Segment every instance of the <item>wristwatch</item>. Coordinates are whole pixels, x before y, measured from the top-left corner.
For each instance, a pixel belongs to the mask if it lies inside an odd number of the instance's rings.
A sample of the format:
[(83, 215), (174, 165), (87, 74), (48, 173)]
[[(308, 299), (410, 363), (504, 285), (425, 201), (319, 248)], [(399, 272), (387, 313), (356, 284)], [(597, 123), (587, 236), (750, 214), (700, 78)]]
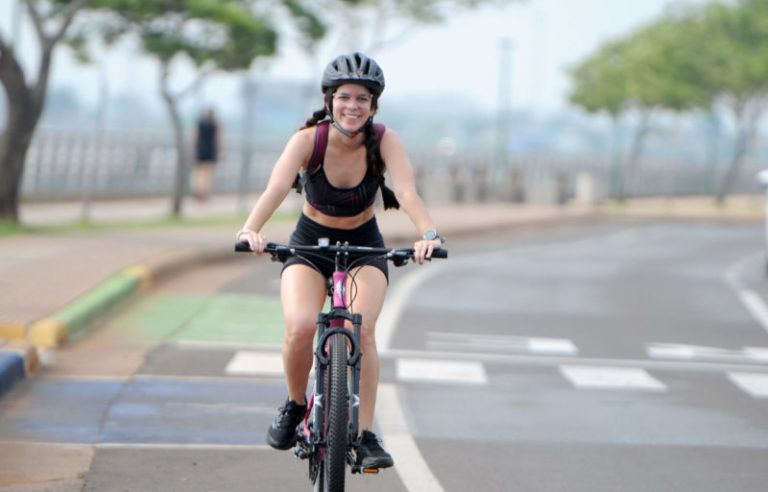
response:
[(440, 235), (435, 229), (430, 229), (425, 232), (422, 238), (424, 240), (429, 240), (440, 239), (441, 243), (445, 243), (445, 238), (441, 236)]

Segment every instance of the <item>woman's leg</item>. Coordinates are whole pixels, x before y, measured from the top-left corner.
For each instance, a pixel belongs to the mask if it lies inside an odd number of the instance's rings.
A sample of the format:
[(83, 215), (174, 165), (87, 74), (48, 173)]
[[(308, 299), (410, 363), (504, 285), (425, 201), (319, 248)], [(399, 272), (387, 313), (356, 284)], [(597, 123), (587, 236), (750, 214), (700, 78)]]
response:
[(379, 376), (379, 361), (375, 339), (375, 323), (381, 311), (387, 287), (387, 279), (381, 270), (372, 266), (365, 266), (354, 271), (354, 283), (348, 286), (347, 291), (352, 302), (351, 311), (362, 314), (363, 323), (361, 331), (361, 349), (363, 354), (361, 364), (360, 405), (360, 431), (372, 429), (373, 420)]
[(317, 314), (322, 310), (326, 294), (326, 283), (322, 275), (311, 267), (301, 264), (293, 264), (284, 269), (281, 276), (281, 301), (286, 324), (286, 328), (282, 350), (284, 367), (290, 400), (304, 405), (309, 375), (313, 361), (313, 342), (316, 331)]
[(212, 179), (214, 163), (210, 161), (205, 161), (198, 163), (195, 172), (194, 194), (197, 198), (204, 200), (208, 198), (212, 182)]

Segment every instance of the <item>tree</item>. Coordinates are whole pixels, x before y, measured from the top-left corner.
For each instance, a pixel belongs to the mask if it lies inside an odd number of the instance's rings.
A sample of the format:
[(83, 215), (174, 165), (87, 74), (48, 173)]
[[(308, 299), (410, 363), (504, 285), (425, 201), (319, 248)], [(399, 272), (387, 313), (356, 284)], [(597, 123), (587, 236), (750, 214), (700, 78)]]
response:
[(768, 95), (768, 60), (764, 55), (768, 47), (768, 0), (742, 0), (735, 4), (714, 3), (697, 7), (683, 8), (600, 51), (572, 70), (574, 86), (570, 101), (592, 112), (606, 111), (614, 117), (630, 109), (640, 111), (641, 119), (628, 160), (626, 178), (630, 180), (636, 166), (644, 133), (643, 115), (655, 108), (677, 111), (703, 109), (713, 115), (722, 107), (733, 118), (736, 129), (734, 152), (727, 170), (718, 187), (717, 202), (722, 203), (736, 179), (744, 160), (755, 138), (759, 121), (764, 112)]
[(673, 15), (654, 22), (623, 38), (603, 46), (596, 54), (572, 69), (573, 88), (569, 97), (571, 102), (592, 113), (606, 111), (617, 125), (622, 114), (631, 112), (637, 115), (637, 123), (625, 164), (615, 179), (615, 197), (622, 202), (631, 193), (633, 181), (638, 168), (645, 140), (651, 129), (653, 115), (661, 110), (679, 112), (707, 104), (708, 99), (706, 91), (691, 77), (683, 77), (683, 73), (699, 73), (695, 45), (690, 41), (698, 39), (691, 32), (687, 18), (682, 15)]
[(699, 86), (689, 79), (680, 76), (679, 70), (685, 70), (687, 59), (696, 56), (696, 52), (688, 49), (690, 45), (684, 41), (688, 33), (684, 26), (685, 19), (664, 18), (641, 29), (629, 37), (623, 45), (626, 59), (626, 88), (629, 106), (638, 114), (638, 123), (633, 136), (629, 151), (620, 199), (631, 193), (647, 135), (652, 129), (653, 117), (661, 111), (683, 112), (706, 103), (706, 96)]
[(427, 24), (436, 24), (445, 22), (448, 17), (459, 13), (463, 10), (476, 8), (489, 4), (500, 6), (521, 0), (315, 0), (311, 2), (317, 6), (316, 11), (327, 25), (339, 26), (332, 34), (336, 39), (333, 47), (334, 53), (343, 51), (360, 50), (370, 53), (374, 53), (408, 35), (417, 26)]
[[(104, 39), (112, 40), (126, 34), (137, 34), (141, 40), (144, 51), (159, 61), (159, 89), (172, 123), (177, 151), (172, 209), (172, 214), (178, 217), (181, 213), (185, 186), (186, 168), (188, 160), (179, 108), (180, 101), (189, 94), (208, 76), (216, 70), (235, 71), (247, 69), (256, 58), (275, 53), (277, 34), (265, 17), (255, 14), (246, 0), (180, 0), (172, 2), (165, 0), (92, 0), (92, 7), (107, 15), (97, 24)], [(183, 89), (175, 91), (171, 88), (172, 62), (185, 57), (197, 67), (197, 77)]]
[(765, 55), (768, 44), (768, 0), (743, 0), (736, 5), (726, 5), (714, 4), (702, 11), (701, 18), (700, 41), (708, 46), (700, 60), (709, 70), (702, 70), (701, 79), (712, 95), (711, 104), (715, 106), (720, 105), (729, 112), (735, 123), (736, 130), (734, 150), (729, 165), (718, 186), (716, 200), (718, 204), (723, 204), (739, 174), (745, 158), (753, 145), (760, 120), (765, 111), (768, 100), (768, 60)]
[(36, 79), (25, 73), (21, 61), (13, 49), (12, 42), (0, 33), (0, 78), (7, 100), (7, 111), (5, 128), (0, 136), (0, 220), (17, 223), (19, 218), (18, 212), (19, 192), (26, 157), (30, 144), (44, 107), (54, 49), (67, 36), (76, 14), (88, 4), (88, 0), (60, 0), (48, 2), (38, 2), (31, 0), (24, 0), (26, 11), (31, 20), (40, 48), (40, 53), (38, 58)]
[(625, 72), (625, 59), (622, 55), (622, 45), (618, 43), (611, 43), (602, 47), (594, 54), (570, 70), (572, 81), (572, 88), (568, 98), (570, 102), (593, 114), (604, 112), (610, 116), (613, 128), (613, 160), (611, 182), (612, 196), (623, 196), (623, 177), (619, 157), (619, 143), (618, 130), (621, 116), (624, 111), (627, 102)]

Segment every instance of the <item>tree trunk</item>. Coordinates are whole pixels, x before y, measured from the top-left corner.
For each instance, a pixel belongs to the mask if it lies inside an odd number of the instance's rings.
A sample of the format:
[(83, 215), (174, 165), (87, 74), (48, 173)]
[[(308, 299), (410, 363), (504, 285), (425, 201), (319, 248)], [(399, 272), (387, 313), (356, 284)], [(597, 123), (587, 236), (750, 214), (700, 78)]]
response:
[(762, 114), (763, 107), (760, 101), (755, 101), (735, 111), (736, 119), (739, 123), (735, 151), (729, 167), (721, 182), (717, 192), (716, 201), (717, 205), (723, 205), (727, 196), (730, 192), (739, 174), (745, 158), (755, 138), (759, 120)]
[(0, 58), (0, 77), (8, 97), (7, 116), (5, 129), (0, 136), (0, 220), (18, 223), (19, 219), (18, 206), (25, 159), (41, 113), (43, 104), (43, 93), (37, 88), (31, 89), (27, 87), (20, 67), (12, 56), (4, 52)]
[(26, 7), (39, 41), (41, 49), (36, 82), (28, 85), (23, 70), (10, 45), (0, 35), (0, 80), (5, 90), (8, 102), (6, 126), (0, 138), (0, 219), (18, 223), (18, 213), (19, 191), (23, 174), (25, 159), (44, 106), (54, 46), (63, 38), (77, 12), (87, 4), (89, 0), (73, 0), (61, 9), (60, 25), (51, 36), (44, 33), (44, 20), (38, 10), (37, 2), (26, 1)]
[(633, 196), (634, 192), (634, 181), (635, 175), (639, 166), (640, 159), (645, 138), (650, 129), (649, 120), (650, 122), (650, 111), (644, 111), (641, 116), (641, 121), (633, 139), (629, 155), (627, 160), (626, 171), (623, 177), (624, 182), (620, 189), (621, 193), (620, 198), (621, 202)]
[(176, 164), (172, 202), (172, 216), (177, 218), (181, 216), (185, 189), (185, 185), (187, 162), (187, 155), (181, 120), (178, 110), (177, 100), (170, 91), (168, 85), (169, 61), (163, 60), (161, 63), (161, 75), (160, 80), (162, 97), (171, 118), (174, 131), (174, 139), (177, 152)]
[(740, 131), (738, 134), (735, 151), (730, 164), (718, 188), (716, 199), (717, 205), (723, 205), (727, 196), (731, 189), (739, 173), (749, 146), (749, 137), (746, 131)]
[(16, 106), (22, 106), (21, 111), (25, 113), (23, 117), (9, 118), (7, 126), (0, 139), (0, 220), (18, 223), (19, 217), (18, 211), (19, 195), (25, 160), (38, 119), (33, 108), (23, 109), (29, 106), (16, 104)]

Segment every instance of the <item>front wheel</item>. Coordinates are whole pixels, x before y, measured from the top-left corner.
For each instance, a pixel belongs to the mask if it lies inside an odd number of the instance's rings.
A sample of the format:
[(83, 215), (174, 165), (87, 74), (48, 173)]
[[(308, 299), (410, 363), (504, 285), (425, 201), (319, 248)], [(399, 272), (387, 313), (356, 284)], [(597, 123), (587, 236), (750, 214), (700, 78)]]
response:
[(329, 363), (326, 373), (328, 383), (326, 387), (327, 400), (326, 411), (326, 442), (324, 468), (321, 464), (320, 477), (321, 483), (326, 482), (325, 492), (343, 492), (345, 487), (346, 459), (348, 428), (349, 409), (347, 379), (347, 360), (348, 354), (346, 336), (340, 332), (330, 337), (330, 350)]

